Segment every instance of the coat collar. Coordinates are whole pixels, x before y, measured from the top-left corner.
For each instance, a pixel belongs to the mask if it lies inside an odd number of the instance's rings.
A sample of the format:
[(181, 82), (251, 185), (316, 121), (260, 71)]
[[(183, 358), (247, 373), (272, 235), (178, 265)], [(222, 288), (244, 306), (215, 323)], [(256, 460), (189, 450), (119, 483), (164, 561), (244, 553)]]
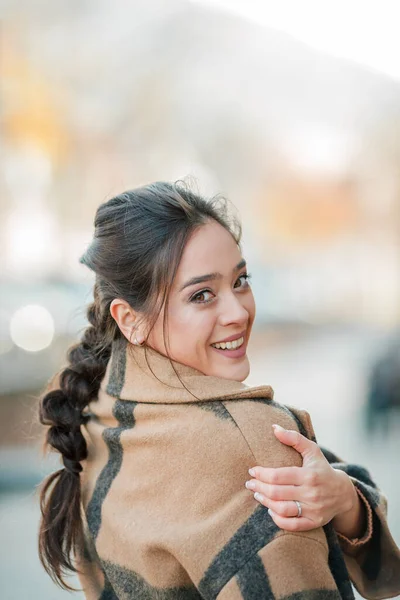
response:
[(262, 397), (272, 399), (274, 390), (269, 386), (249, 387), (240, 382), (206, 375), (193, 368), (175, 361), (171, 361), (165, 356), (148, 347), (140, 347), (130, 344), (124, 337), (113, 342), (111, 356), (99, 390), (122, 400), (152, 403), (190, 403), (209, 400)]

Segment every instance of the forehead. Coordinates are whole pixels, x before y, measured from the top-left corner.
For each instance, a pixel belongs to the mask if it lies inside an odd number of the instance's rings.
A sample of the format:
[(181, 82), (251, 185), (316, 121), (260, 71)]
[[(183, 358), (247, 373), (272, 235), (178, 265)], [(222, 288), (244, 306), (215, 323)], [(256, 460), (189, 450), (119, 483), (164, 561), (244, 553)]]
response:
[(210, 221), (196, 230), (189, 239), (185, 247), (177, 273), (177, 283), (192, 276), (201, 275), (207, 273), (217, 272), (230, 274), (242, 257), (240, 250), (231, 234), (222, 226), (218, 223), (214, 221)]

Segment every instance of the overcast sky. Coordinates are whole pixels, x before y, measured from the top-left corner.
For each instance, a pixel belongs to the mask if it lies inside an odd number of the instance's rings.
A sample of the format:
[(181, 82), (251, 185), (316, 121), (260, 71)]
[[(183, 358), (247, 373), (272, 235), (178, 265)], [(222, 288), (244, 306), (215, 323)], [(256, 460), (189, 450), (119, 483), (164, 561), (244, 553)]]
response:
[(400, 5), (397, 0), (318, 0), (239, 0), (188, 0), (192, 2), (226, 10), (235, 13), (269, 27), (283, 31), (312, 46), (336, 56), (353, 60), (400, 80), (400, 37), (398, 31)]

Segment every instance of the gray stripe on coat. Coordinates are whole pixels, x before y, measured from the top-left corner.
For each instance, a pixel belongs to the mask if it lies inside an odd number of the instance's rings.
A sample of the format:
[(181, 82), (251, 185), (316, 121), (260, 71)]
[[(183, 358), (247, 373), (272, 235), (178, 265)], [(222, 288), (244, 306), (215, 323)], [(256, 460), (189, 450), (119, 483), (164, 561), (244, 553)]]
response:
[[(108, 577), (111, 582), (119, 600), (147, 600), (151, 599), (164, 600), (201, 600), (201, 597), (194, 585), (187, 587), (155, 588), (144, 579), (137, 573), (122, 566), (108, 561), (102, 561), (104, 569)], [(99, 598), (101, 600), (114, 600), (114, 596), (107, 596)]]
[[(119, 472), (122, 464), (123, 456), (123, 450), (120, 439), (122, 433), (126, 430), (134, 427), (135, 421), (133, 413), (138, 402), (132, 401), (120, 400), (119, 397), (115, 402), (112, 411), (120, 426), (107, 428), (103, 432), (102, 436), (109, 450), (109, 457), (107, 463), (101, 472), (96, 482), (94, 491), (86, 510), (86, 515), (90, 533), (95, 541), (97, 537), (101, 526), (101, 512), (103, 503), (110, 489), (115, 478)], [(112, 359), (109, 382), (107, 388), (107, 393), (120, 394), (124, 384), (126, 363), (126, 354), (124, 350), (125, 344), (121, 343), (115, 349), (115, 353)]]
[(218, 553), (209, 566), (198, 586), (200, 592), (203, 598), (207, 600), (214, 600), (222, 589), (229, 581), (244, 565), (252, 555), (256, 553), (274, 539), (275, 535), (280, 529), (274, 522), (270, 516), (266, 507), (259, 505), (247, 520), (235, 533), (219, 553)]
[(249, 559), (236, 576), (237, 582), (243, 598), (243, 600), (254, 600), (258, 599), (269, 600), (275, 600), (266, 571), (261, 558), (257, 553), (250, 560)]

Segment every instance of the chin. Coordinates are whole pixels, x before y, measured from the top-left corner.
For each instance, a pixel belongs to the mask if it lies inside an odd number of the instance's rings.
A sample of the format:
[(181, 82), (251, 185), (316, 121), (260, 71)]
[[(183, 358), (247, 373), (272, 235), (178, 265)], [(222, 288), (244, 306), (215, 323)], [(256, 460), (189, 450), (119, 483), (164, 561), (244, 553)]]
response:
[(242, 364), (235, 367), (227, 368), (213, 374), (217, 377), (232, 380), (239, 382), (243, 382), (248, 376), (250, 372), (250, 366), (248, 360), (246, 356), (246, 361)]

